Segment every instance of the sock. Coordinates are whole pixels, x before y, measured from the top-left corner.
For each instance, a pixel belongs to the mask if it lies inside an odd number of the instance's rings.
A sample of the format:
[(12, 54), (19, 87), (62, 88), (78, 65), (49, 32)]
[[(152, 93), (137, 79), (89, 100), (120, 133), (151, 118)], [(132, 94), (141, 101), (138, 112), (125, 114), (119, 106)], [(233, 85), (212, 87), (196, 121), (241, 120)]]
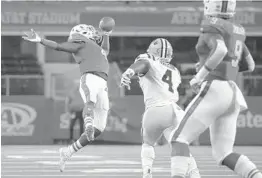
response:
[(145, 172), (143, 171), (152, 171), (152, 168), (155, 157), (155, 154), (154, 147), (144, 143), (143, 145), (142, 143), (141, 155), (141, 159), (142, 163), (143, 173)]
[(77, 140), (77, 141), (73, 143), (73, 144), (69, 146), (69, 150), (71, 155), (76, 152), (82, 148), (84, 147), (81, 145), (79, 140)]
[(171, 177), (174, 178), (185, 178), (188, 171), (189, 167), (190, 160), (191, 161), (189, 148), (188, 144), (183, 143), (175, 141), (172, 141), (171, 143), (172, 147), (171, 158)]
[(231, 153), (222, 161), (222, 165), (228, 166), (227, 167), (235, 172), (239, 175), (244, 178), (262, 178), (262, 173), (257, 169), (256, 165), (245, 156), (237, 153)]
[[(82, 148), (89, 144), (89, 140), (88, 142), (87, 137), (85, 134), (86, 133), (83, 133), (78, 140), (71, 145), (69, 146), (69, 150), (71, 155), (75, 153), (81, 149)], [(101, 131), (96, 128), (94, 128), (95, 130), (94, 136), (95, 138), (98, 137), (101, 133)]]
[(189, 168), (187, 173), (190, 178), (201, 178), (198, 167), (197, 168), (197, 164), (193, 156), (191, 155), (189, 164)]

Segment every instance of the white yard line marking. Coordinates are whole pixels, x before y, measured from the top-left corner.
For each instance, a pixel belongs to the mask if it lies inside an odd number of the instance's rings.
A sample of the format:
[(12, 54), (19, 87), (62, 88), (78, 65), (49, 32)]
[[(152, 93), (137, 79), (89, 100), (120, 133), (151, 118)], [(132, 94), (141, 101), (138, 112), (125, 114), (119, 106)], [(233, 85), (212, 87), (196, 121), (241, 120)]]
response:
[[(43, 155), (44, 156), (40, 155), (27, 155), (29, 156), (21, 155), (8, 155), (10, 156), (6, 156), (6, 158), (21, 159), (45, 159), (49, 158), (47, 159), (53, 158), (58, 159), (59, 157), (59, 155), (54, 156), (50, 155), (45, 155), (47, 156)], [(76, 155), (71, 159), (95, 159), (104, 158), (101, 156), (92, 156), (80, 155)]]
[[(117, 165), (130, 164), (140, 164), (140, 162), (131, 161), (115, 160), (101, 160), (97, 161), (72, 161), (67, 162), (67, 165), (86, 164), (86, 165), (93, 164), (113, 164)], [(36, 163), (53, 165), (57, 165), (57, 161), (36, 161)]]
[[(86, 174), (82, 175), (83, 174), (77, 175), (72, 175), (64, 174), (60, 175), (62, 174), (52, 175), (18, 175), (14, 174), (12, 175), (3, 175), (1, 176), (8, 177), (39, 177), (37, 178), (42, 177), (84, 177), (88, 176)], [(111, 175), (105, 174), (94, 174), (96, 175), (91, 174), (93, 175), (88, 175), (89, 177), (93, 176), (100, 177), (135, 177), (133, 176), (137, 177), (138, 176), (127, 174), (109, 174)], [(234, 175), (201, 175), (201, 177), (234, 177), (238, 178), (238, 176)], [(166, 174), (168, 175), (155, 175), (155, 177), (170, 177), (170, 174)]]

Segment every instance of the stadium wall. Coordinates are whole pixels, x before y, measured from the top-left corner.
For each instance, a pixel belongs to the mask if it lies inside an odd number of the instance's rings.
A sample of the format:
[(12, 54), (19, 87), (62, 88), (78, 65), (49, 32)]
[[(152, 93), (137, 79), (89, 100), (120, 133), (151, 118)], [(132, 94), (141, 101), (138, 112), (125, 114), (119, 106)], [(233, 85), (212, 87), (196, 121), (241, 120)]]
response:
[[(1, 30), (2, 34), (10, 34), (25, 31), (32, 28), (44, 35), (68, 35), (68, 33), (73, 26), (80, 23), (89, 24), (97, 26), (100, 19), (104, 16), (108, 16), (113, 17), (116, 21), (116, 27), (113, 34), (118, 36), (123, 35), (127, 35), (131, 36), (138, 35), (150, 36), (159, 35), (198, 35), (203, 12), (203, 6), (202, 2), (168, 2), (156, 3), (152, 2), (144, 3), (128, 3), (130, 4), (113, 2), (108, 3), (104, 2), (50, 2), (46, 3), (42, 2), (35, 2), (31, 1), (25, 2), (14, 1), (12, 2), (2, 2), (2, 28)], [(240, 23), (245, 26), (248, 35), (254, 35), (261, 34), (262, 26), (262, 4), (259, 2), (239, 2), (237, 8), (236, 20)]]
[[(2, 144), (53, 144), (55, 139), (67, 139), (69, 134), (68, 125), (69, 127), (69, 119), (64, 112), (64, 103), (36, 96), (2, 96), (2, 108), (1, 112), (2, 119), (2, 123), (1, 127), (2, 131)], [(115, 99), (111, 99), (111, 104), (112, 108), (109, 114), (107, 127), (105, 133), (100, 136), (99, 140), (123, 143), (137, 144), (141, 143), (141, 137), (140, 133), (141, 125), (141, 119), (144, 108), (142, 96), (131, 96), (129, 97)], [(250, 108), (247, 112), (241, 114), (238, 119), (238, 130), (236, 138), (236, 145), (262, 145), (262, 112), (261, 108), (262, 102), (262, 97), (248, 97), (246, 98)], [(208, 131), (201, 135), (200, 140), (200, 145), (206, 145), (210, 144)]]

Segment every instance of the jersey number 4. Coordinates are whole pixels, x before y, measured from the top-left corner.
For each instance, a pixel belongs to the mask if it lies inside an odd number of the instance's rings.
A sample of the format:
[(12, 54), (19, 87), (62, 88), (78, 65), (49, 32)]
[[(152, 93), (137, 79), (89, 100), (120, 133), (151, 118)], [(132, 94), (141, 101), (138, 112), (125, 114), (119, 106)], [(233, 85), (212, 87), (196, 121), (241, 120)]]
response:
[(172, 79), (172, 74), (171, 70), (167, 70), (165, 74), (163, 75), (162, 80), (163, 82), (167, 83), (169, 87), (169, 91), (173, 93), (174, 93)]

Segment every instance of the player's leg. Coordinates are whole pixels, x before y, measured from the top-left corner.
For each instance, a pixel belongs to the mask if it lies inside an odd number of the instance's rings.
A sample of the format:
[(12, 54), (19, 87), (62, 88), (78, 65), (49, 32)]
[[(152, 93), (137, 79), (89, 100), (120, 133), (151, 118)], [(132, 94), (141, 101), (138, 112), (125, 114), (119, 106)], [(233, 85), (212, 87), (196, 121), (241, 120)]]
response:
[[(227, 82), (219, 81), (214, 81), (212, 82), (205, 82), (202, 86), (200, 92), (193, 100), (186, 109), (186, 113), (184, 117), (174, 135), (171, 144), (172, 144), (171, 163), (171, 170), (172, 178), (184, 178), (187, 172), (189, 163), (191, 160), (190, 155), (189, 144), (210, 126), (215, 120), (217, 118), (228, 109), (230, 105), (233, 98), (233, 92), (230, 86)], [(223, 88), (223, 92), (221, 92), (221, 88)]]
[(91, 74), (86, 74), (81, 77), (80, 82), (80, 86), (79, 90), (83, 100), (85, 104), (84, 103), (83, 116), (84, 120), (85, 132), (81, 135), (79, 139), (67, 148), (62, 148), (59, 150), (60, 154), (60, 172), (64, 171), (65, 167), (65, 162), (75, 153), (87, 145), (96, 137), (101, 133), (99, 130), (93, 127), (94, 119), (94, 113), (95, 105), (97, 101), (97, 97), (100, 87), (101, 83), (100, 78)]
[(155, 153), (154, 146), (159, 137), (161, 136), (164, 130), (172, 125), (173, 125), (173, 113), (174, 115), (173, 109), (171, 104), (166, 106), (153, 107), (146, 109), (146, 110), (143, 116), (142, 125), (142, 136), (143, 142), (141, 152), (141, 159), (143, 172), (143, 176), (144, 178), (148, 178), (152, 177), (152, 170), (153, 164), (155, 157)]
[[(170, 143), (173, 135), (177, 128), (178, 128), (179, 124), (184, 116), (185, 114), (185, 113), (178, 105), (174, 104), (173, 103), (174, 108), (175, 118), (174, 116), (175, 122), (176, 124), (164, 130), (162, 138), (163, 136), (167, 142)], [(187, 173), (187, 175), (191, 178), (199, 178), (201, 177), (195, 159), (191, 154), (190, 156), (189, 163), (189, 167)]]
[(237, 126), (237, 120), (240, 110), (239, 105), (233, 104), (229, 112), (219, 118), (211, 125), (210, 130), (210, 138), (212, 146), (212, 153), (214, 158), (218, 164), (226, 166), (235, 172), (240, 176), (244, 178), (262, 178), (262, 175), (253, 162), (249, 160), (246, 156), (235, 152), (233, 152), (233, 147), (235, 139), (236, 132)]
[(100, 89), (97, 98), (97, 102), (95, 106), (94, 113), (94, 128), (96, 129), (96, 133), (95, 138), (98, 136), (105, 130), (107, 122), (107, 118), (109, 109), (109, 101), (108, 96), (107, 85), (105, 81), (104, 82), (104, 83)]
[(89, 141), (93, 141), (94, 139), (94, 132), (95, 132), (93, 127), (94, 117), (94, 109), (97, 101), (97, 97), (100, 87), (99, 77), (96, 76), (91, 74), (87, 74), (83, 76), (82, 75), (81, 79), (79, 91), (83, 99), (84, 103), (83, 114), (85, 129), (85, 133)]
[[(80, 85), (80, 92), (83, 99), (85, 103), (85, 106), (83, 110), (84, 123), (85, 127), (85, 131), (75, 143), (70, 146), (70, 149), (72, 154), (89, 144), (90, 141), (99, 136), (104, 129), (104, 128), (106, 124), (107, 112), (109, 108), (108, 95), (106, 89), (106, 82), (105, 80), (101, 78), (91, 74), (92, 75), (87, 75), (86, 80), (86, 85), (83, 81)], [(89, 139), (86, 135), (87, 135), (86, 130), (87, 130), (90, 129), (91, 135), (93, 131), (93, 139)], [(98, 124), (96, 123), (100, 123), (100, 125)]]

